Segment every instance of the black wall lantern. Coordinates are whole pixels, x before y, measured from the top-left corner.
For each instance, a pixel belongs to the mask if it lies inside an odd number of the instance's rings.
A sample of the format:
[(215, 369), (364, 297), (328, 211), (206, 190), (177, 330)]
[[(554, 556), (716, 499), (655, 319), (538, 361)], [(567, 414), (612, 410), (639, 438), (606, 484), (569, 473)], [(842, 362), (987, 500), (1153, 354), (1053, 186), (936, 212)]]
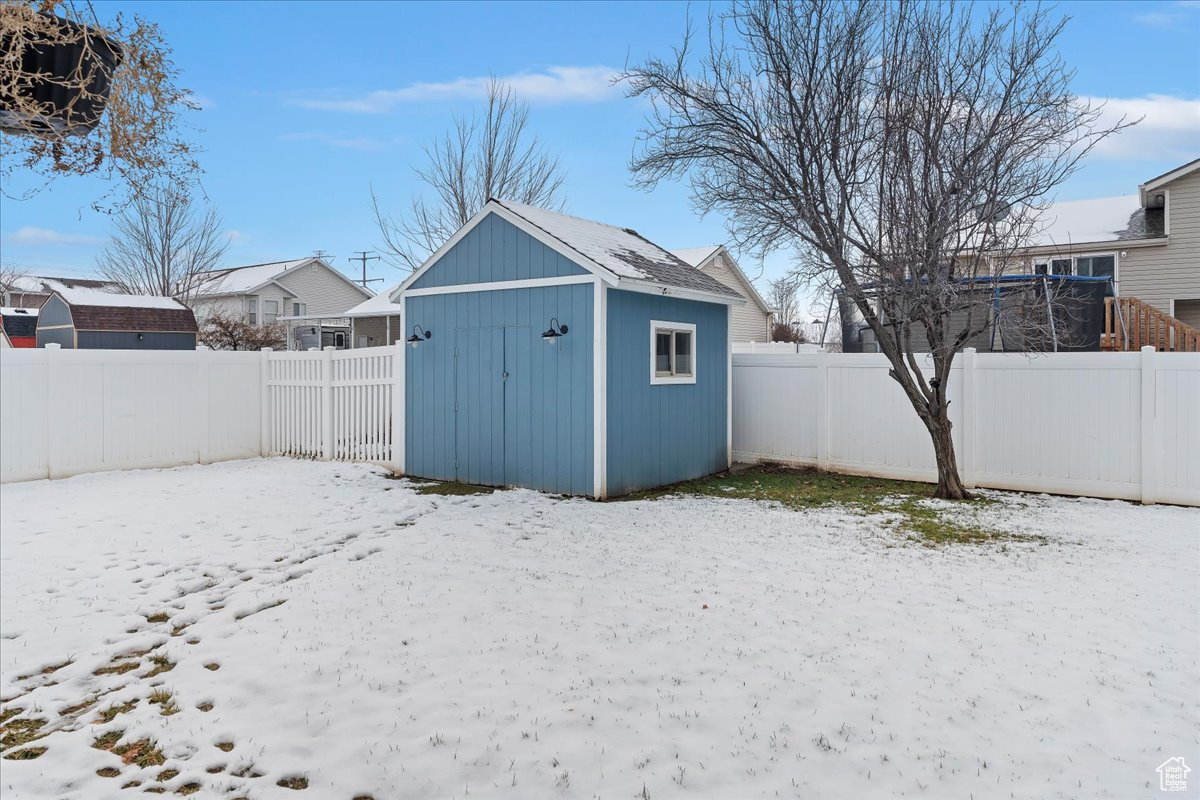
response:
[(543, 340), (551, 344), (555, 343), (557, 339), (569, 333), (567, 325), (560, 325), (557, 318), (552, 318), (549, 328), (542, 335)]
[(423, 329), (420, 325), (414, 324), (412, 335), (405, 340), (407, 344), (415, 348), (419, 343), (432, 337), (432, 333)]

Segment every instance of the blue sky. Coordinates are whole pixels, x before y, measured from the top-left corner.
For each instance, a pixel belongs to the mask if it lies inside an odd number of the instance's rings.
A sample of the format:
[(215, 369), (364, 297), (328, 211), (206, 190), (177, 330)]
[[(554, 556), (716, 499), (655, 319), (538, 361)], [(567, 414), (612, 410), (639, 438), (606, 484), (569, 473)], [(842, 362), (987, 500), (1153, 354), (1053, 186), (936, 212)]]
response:
[[(401, 211), (417, 187), (410, 166), (421, 161), (420, 143), (445, 129), (453, 112), (468, 112), (478, 104), (481, 84), (489, 74), (512, 79), (515, 91), (532, 105), (532, 129), (561, 159), (567, 171), (566, 200), (571, 213), (633, 228), (668, 248), (723, 241), (723, 220), (694, 216), (685, 186), (663, 185), (651, 195), (631, 188), (627, 165), (645, 109), (608, 84), (609, 74), (652, 53), (665, 53), (680, 40), (690, 9), (683, 3), (406, 4), (203, 2), (94, 3), (100, 18), (131, 10), (158, 22), (173, 45), (184, 83), (204, 107), (193, 116), (193, 138), (203, 149), (203, 188), (231, 235), (230, 266), (309, 255), (319, 248), (336, 256), (335, 266), (349, 272), (348, 256), (380, 242), (369, 205), (372, 185), (386, 207)], [(1058, 8), (1073, 18), (1061, 43), (1063, 57), (1077, 69), (1076, 93), (1108, 100), (1112, 112), (1147, 116), (1145, 123), (1107, 145), (1059, 193), (1060, 200), (1133, 193), (1139, 183), (1200, 155), (1200, 1), (1196, 2), (1064, 3)], [(88, 274), (108, 229), (109, 219), (87, 207), (102, 190), (85, 179), (60, 180), (28, 201), (0, 200), (0, 258), (39, 274)], [(394, 284), (402, 273), (373, 261), (370, 272)], [(783, 257), (769, 260), (759, 286), (785, 268)], [(742, 265), (752, 277), (760, 275), (760, 265), (747, 258)], [(696, 3), (690, 13), (703, 18), (707, 7)]]

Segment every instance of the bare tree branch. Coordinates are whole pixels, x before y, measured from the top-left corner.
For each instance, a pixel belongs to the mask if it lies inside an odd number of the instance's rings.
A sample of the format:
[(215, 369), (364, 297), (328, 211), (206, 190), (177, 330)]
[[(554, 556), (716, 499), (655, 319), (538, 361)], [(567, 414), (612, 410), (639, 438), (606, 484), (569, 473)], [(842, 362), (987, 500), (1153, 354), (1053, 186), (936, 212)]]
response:
[(240, 316), (221, 312), (216, 312), (204, 318), (200, 324), (199, 339), (202, 344), (214, 350), (238, 350), (247, 351), (260, 350), (265, 347), (280, 349), (285, 348), (287, 336), (284, 326), (279, 323), (270, 323), (259, 326), (247, 323)]
[[(62, 176), (98, 176), (109, 182), (109, 190), (91, 204), (99, 212), (122, 207), (147, 186), (168, 184), (186, 192), (198, 175), (197, 148), (180, 136), (184, 113), (198, 109), (187, 90), (178, 86), (178, 73), (158, 26), (139, 16), (116, 15), (110, 24), (101, 25), (93, 16), (91, 3), (83, 4), (86, 14), (77, 13), (75, 5), (52, 0), (0, 0), (0, 123), (0, 173), (5, 197), (24, 200)], [(64, 73), (28, 69), (28, 54), (54, 52)], [(119, 64), (112, 68), (113, 53), (119, 53)], [(28, 177), (41, 178), (31, 186)]]
[(412, 271), (476, 214), (491, 197), (547, 208), (562, 209), (561, 190), (565, 175), (557, 157), (550, 155), (537, 138), (528, 134), (528, 106), (515, 100), (510, 89), (495, 78), (489, 83), (484, 116), (454, 117), (452, 129), (422, 147), (427, 163), (414, 171), (431, 195), (412, 198), (407, 216), (399, 219), (383, 211), (372, 189), (372, 206), (383, 242), (381, 249), (390, 264)]
[(113, 219), (114, 234), (97, 259), (98, 271), (127, 293), (174, 297), (189, 306), (201, 287), (207, 272), (217, 268), (229, 245), (229, 238), (222, 233), (222, 222), (213, 210), (197, 206), (191, 197), (170, 188), (156, 187), (134, 198), (131, 204)]

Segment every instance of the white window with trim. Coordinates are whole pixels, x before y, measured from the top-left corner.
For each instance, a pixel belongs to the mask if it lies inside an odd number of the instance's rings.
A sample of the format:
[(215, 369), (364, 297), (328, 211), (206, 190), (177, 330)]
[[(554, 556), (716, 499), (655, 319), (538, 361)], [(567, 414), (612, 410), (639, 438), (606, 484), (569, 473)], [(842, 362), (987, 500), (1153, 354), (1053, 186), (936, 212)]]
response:
[(292, 306), (293, 308), (293, 315), (298, 317), (306, 315), (306, 303), (298, 302), (293, 302)]
[(1089, 277), (1106, 277), (1116, 279), (1116, 253), (1099, 253), (1055, 258), (1051, 258), (1034, 262), (1034, 272), (1039, 275), (1073, 275)]
[(652, 320), (650, 324), (650, 381), (651, 385), (670, 384), (694, 384), (696, 380), (696, 325), (691, 323), (672, 322)]
[(263, 300), (263, 315), (265, 324), (274, 324), (279, 314), (279, 301), (275, 300)]
[(248, 324), (257, 326), (258, 322), (258, 301), (256, 297), (249, 297), (247, 300), (247, 318)]

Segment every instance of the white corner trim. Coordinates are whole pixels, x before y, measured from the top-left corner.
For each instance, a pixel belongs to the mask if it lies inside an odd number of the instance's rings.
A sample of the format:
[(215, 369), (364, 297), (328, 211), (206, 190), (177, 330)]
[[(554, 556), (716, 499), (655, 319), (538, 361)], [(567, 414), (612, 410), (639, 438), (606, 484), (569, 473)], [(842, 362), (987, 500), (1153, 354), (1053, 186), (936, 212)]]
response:
[(595, 275), (574, 275), (546, 278), (514, 280), (451, 285), (404, 290), (403, 297), (413, 297), (486, 291), (497, 291), (513, 289), (524, 289), (579, 284), (590, 284), (597, 280)]
[[(649, 332), (649, 376), (651, 385), (670, 385), (693, 384), (697, 383), (697, 376), (699, 356), (699, 350), (696, 324), (691, 323), (651, 320)], [(692, 371), (690, 375), (679, 375), (663, 376), (657, 375), (656, 366), (656, 332), (662, 330), (687, 332), (691, 334), (692, 342)]]
[(726, 343), (727, 355), (727, 422), (726, 426), (727, 452), (727, 469), (731, 467), (733, 462), (733, 416), (732, 401), (733, 387), (732, 330), (732, 308), (727, 306), (727, 339)]
[(607, 285), (600, 278), (594, 278), (593, 289), (593, 446), (593, 494), (596, 499), (603, 499), (607, 496)]

